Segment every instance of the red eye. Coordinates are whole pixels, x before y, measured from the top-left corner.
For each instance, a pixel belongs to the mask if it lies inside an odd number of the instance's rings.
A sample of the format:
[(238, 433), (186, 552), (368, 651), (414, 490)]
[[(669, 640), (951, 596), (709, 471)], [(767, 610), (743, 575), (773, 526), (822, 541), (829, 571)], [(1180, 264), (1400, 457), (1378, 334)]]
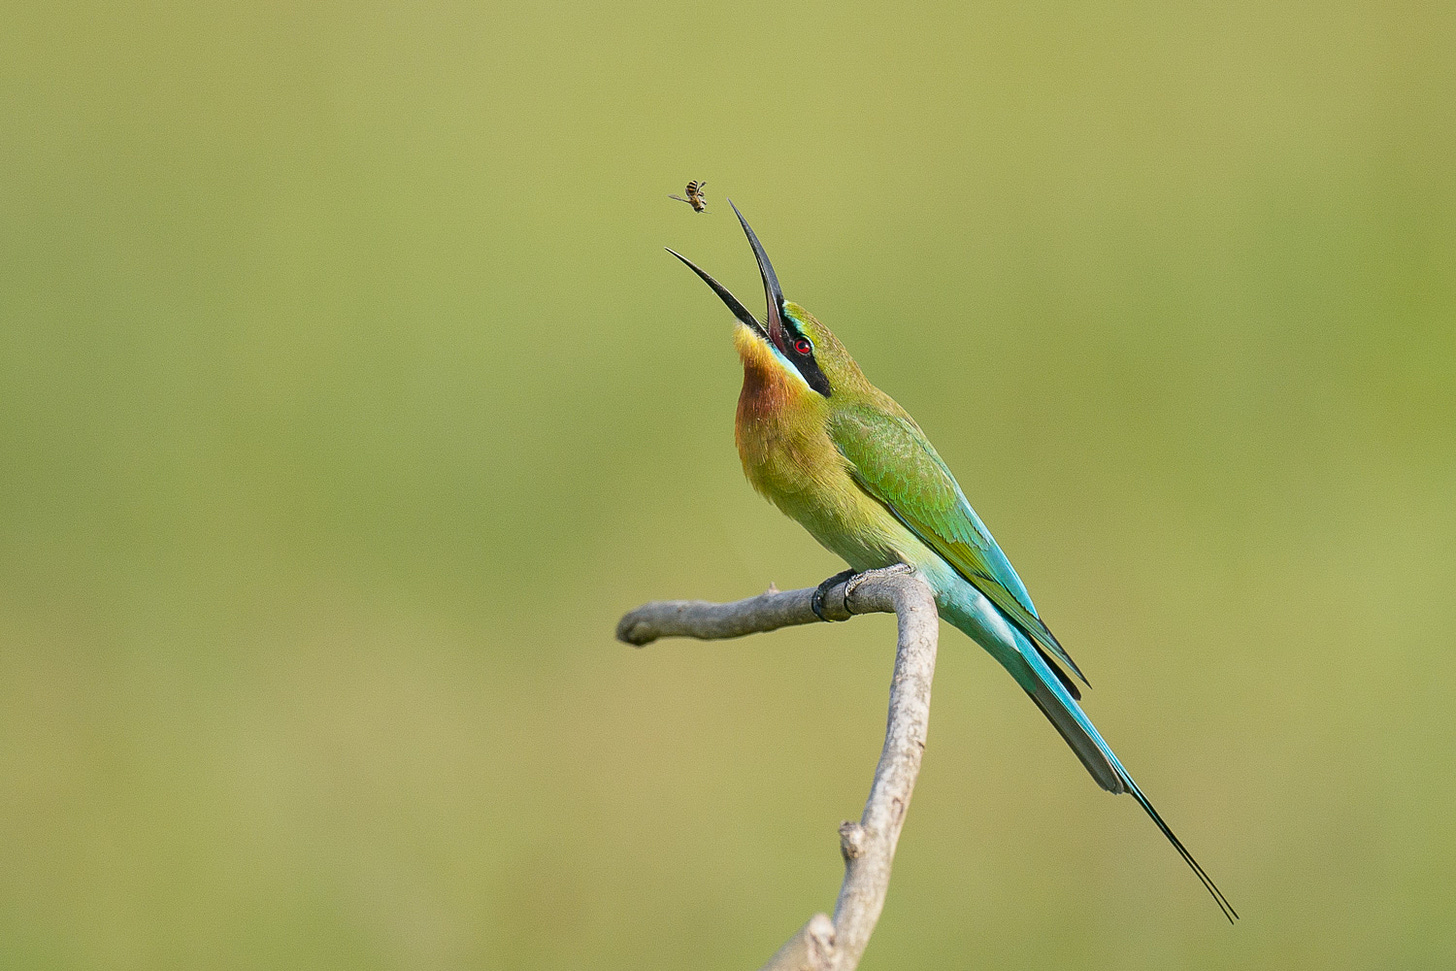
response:
[(803, 338), (800, 338), (795, 341), (794, 346), (795, 350), (801, 355), (807, 355), (812, 351), (812, 346), (808, 340)]

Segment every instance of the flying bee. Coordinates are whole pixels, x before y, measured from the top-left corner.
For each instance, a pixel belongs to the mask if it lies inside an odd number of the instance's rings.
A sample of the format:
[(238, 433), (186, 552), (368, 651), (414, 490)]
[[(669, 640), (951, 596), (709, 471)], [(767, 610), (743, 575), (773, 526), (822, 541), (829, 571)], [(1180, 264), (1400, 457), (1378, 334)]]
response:
[(703, 213), (706, 209), (706, 200), (702, 190), (706, 183), (705, 181), (690, 181), (685, 188), (686, 198), (676, 195), (670, 195), (669, 198), (689, 204), (695, 212)]

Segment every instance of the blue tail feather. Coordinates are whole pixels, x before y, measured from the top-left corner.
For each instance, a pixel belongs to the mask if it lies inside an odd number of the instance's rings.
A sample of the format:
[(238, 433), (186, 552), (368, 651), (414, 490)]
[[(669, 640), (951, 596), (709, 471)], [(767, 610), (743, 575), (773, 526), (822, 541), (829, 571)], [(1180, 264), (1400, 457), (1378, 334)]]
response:
[[(1199, 879), (1231, 923), (1239, 916), (1220, 890), (1174, 833), (1124, 767), (1076, 701), (1066, 690), (1062, 682), (1030, 643), (1017, 633), (1019, 653), (1062, 709), (1068, 714), (1087, 740), (1091, 741), (1114, 770), (1125, 791), (1130, 793)], [(1054, 717), (1044, 700), (1033, 693), (1033, 699), (1078, 753), (1082, 755), (1079, 745), (1070, 738), (1062, 720)], [(1102, 783), (1097, 770), (1092, 773)]]
[(1239, 916), (1220, 890), (1170, 828), (1121, 763), (1070, 692), (1065, 678), (1035, 646), (982, 596), (958, 577), (947, 583), (936, 583), (939, 604), (946, 619), (981, 645), (1008, 670), (1056, 728), (1099, 785), (1113, 793), (1129, 792), (1200, 880), (1231, 924)]

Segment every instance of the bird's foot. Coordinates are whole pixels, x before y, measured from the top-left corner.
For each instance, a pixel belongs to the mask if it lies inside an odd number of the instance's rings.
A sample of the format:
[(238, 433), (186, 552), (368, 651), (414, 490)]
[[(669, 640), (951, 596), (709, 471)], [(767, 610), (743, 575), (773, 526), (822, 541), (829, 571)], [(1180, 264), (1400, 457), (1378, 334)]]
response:
[(833, 619), (825, 615), (824, 611), (826, 596), (833, 587), (843, 582), (842, 603), (844, 615), (852, 614), (849, 604), (849, 599), (855, 589), (861, 584), (870, 580), (903, 575), (913, 572), (913, 568), (903, 563), (897, 563), (890, 566), (859, 572), (847, 570), (828, 578), (818, 585), (811, 599), (811, 609), (819, 619), (827, 622)]
[[(832, 619), (824, 614), (825, 599), (828, 591), (839, 583), (852, 580), (856, 575), (854, 570), (845, 570), (826, 579), (818, 585), (811, 599), (811, 610), (822, 621), (828, 622)], [(849, 614), (847, 601), (845, 607), (845, 613)]]

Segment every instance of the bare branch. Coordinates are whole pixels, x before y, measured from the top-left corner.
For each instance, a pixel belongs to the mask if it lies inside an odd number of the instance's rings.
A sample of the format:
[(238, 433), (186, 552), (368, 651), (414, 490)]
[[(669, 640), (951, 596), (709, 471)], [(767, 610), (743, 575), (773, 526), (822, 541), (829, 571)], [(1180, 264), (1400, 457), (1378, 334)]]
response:
[[(823, 914), (815, 914), (760, 971), (852, 971), (857, 966), (884, 905), (895, 850), (919, 770), (928, 728), (930, 695), (938, 642), (938, 617), (931, 589), (911, 568), (901, 565), (837, 580), (827, 587), (822, 612), (834, 621), (867, 612), (895, 612), (898, 619), (898, 645), (891, 687), (885, 742), (861, 820), (840, 826), (840, 843), (846, 872), (832, 922)], [(666, 601), (650, 603), (624, 616), (618, 626), (617, 637), (638, 647), (669, 636), (721, 639), (819, 621), (812, 608), (814, 588), (769, 593), (725, 605), (698, 601)]]

